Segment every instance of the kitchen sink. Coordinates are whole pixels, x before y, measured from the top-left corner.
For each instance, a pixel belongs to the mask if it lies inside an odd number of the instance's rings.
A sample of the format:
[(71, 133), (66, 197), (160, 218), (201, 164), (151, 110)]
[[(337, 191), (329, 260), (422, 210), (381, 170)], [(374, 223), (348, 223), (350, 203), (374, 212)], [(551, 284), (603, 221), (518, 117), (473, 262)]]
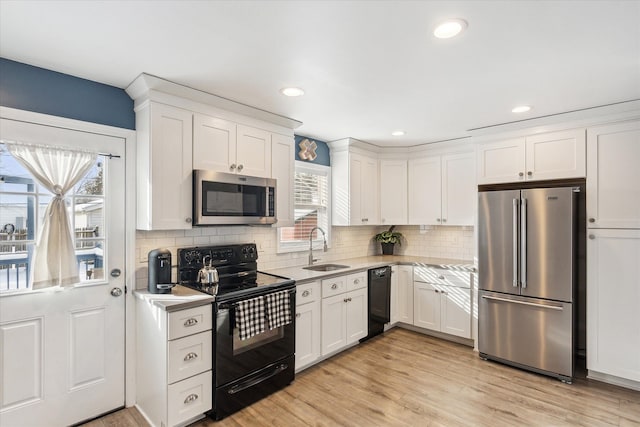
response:
[(318, 265), (314, 265), (303, 267), (303, 269), (305, 269), (315, 271), (332, 271), (347, 268), (349, 268), (349, 266), (336, 264), (316, 264)]

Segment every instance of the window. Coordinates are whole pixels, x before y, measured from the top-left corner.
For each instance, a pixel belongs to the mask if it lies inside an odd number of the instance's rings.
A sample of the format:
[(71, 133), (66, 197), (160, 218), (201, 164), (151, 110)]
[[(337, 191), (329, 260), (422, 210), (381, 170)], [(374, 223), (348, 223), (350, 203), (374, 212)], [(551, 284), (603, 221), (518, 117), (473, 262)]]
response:
[[(0, 292), (30, 289), (31, 285), (29, 276), (31, 260), (36, 241), (47, 205), (51, 202), (52, 195), (32, 178), (28, 171), (17, 162), (8, 152), (4, 144), (0, 144)], [(104, 231), (104, 203), (103, 180), (104, 165), (100, 157), (89, 172), (66, 197), (67, 207), (73, 214), (71, 219), (74, 230), (74, 237), (78, 270), (81, 283), (102, 278), (103, 250), (105, 242)]]
[[(327, 245), (330, 245), (331, 224), (330, 219), (330, 167), (317, 165), (296, 161), (294, 188), (294, 216), (295, 226), (279, 228), (278, 252), (306, 251), (309, 247), (309, 234), (314, 227), (319, 227), (326, 232)], [(321, 232), (316, 229), (313, 233), (314, 248), (322, 247), (323, 237)]]

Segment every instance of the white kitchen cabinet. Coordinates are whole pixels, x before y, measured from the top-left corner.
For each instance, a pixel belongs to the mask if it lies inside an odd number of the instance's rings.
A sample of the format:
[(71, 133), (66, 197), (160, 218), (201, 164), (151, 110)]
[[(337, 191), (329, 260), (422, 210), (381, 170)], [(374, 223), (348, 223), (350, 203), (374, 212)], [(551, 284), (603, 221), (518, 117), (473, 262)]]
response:
[(294, 226), (294, 199), (295, 161), (294, 140), (293, 136), (288, 136), (277, 134), (271, 134), (271, 178), (277, 179), (277, 188), (276, 192), (277, 202), (276, 206), (277, 224), (278, 227)]
[(414, 272), (414, 325), (420, 327), (465, 338), (471, 338), (471, 277), (469, 272), (450, 270), (428, 267), (415, 267)]
[(474, 154), (469, 152), (436, 156), (414, 159), (409, 161), (409, 223), (416, 225), (474, 225), (475, 209), (476, 188), (474, 168)]
[(271, 134), (264, 130), (242, 125), (238, 125), (237, 130), (236, 165), (236, 173), (246, 175), (260, 177), (271, 177)]
[(563, 131), (553, 132), (520, 137), (501, 141), (479, 143), (477, 153), (477, 184), (487, 184), (541, 180), (575, 178), (586, 177), (586, 142), (584, 128)]
[(594, 127), (587, 130), (587, 182), (586, 186), (587, 194), (587, 215), (589, 228), (640, 228), (640, 120), (632, 121)]
[(414, 297), (413, 268), (412, 266), (400, 265), (397, 269), (396, 306), (392, 306), (392, 315), (395, 311), (395, 320), (392, 319), (392, 323), (396, 322), (400, 322), (409, 324), (413, 324), (414, 320), (414, 305), (413, 301)]
[(298, 285), (296, 292), (296, 341), (295, 368), (297, 372), (311, 365), (319, 359), (321, 352), (320, 348), (321, 342), (321, 316), (321, 287), (320, 282), (313, 282), (308, 284)]
[(360, 280), (361, 276), (366, 278), (366, 274), (358, 273), (352, 275), (322, 280), (322, 337), (321, 344), (323, 357), (336, 352), (356, 342), (367, 335), (368, 329), (368, 307), (367, 284), (366, 280)]
[(406, 160), (380, 160), (380, 223), (384, 225), (402, 225), (407, 224), (408, 216), (408, 168)]
[(378, 161), (375, 157), (344, 151), (333, 154), (331, 159), (332, 165), (332, 224), (337, 226), (358, 225), (379, 225), (379, 207), (378, 198), (379, 194), (378, 175)]
[(144, 230), (156, 230), (187, 229), (191, 228), (192, 217), (192, 112), (156, 102), (147, 102), (136, 110), (137, 150), (137, 228)]
[(155, 427), (185, 425), (201, 417), (212, 408), (212, 388), (213, 380), (212, 363), (213, 359), (212, 346), (212, 308), (210, 304), (169, 312), (153, 303), (151, 298), (140, 297), (136, 299), (136, 321), (137, 325), (136, 406), (146, 419)]
[[(640, 385), (640, 279), (640, 230), (589, 229), (587, 243), (587, 366), (590, 377), (600, 378), (601, 374), (635, 382), (635, 388)], [(614, 383), (622, 383), (618, 379)], [(603, 379), (610, 382), (610, 378)]]

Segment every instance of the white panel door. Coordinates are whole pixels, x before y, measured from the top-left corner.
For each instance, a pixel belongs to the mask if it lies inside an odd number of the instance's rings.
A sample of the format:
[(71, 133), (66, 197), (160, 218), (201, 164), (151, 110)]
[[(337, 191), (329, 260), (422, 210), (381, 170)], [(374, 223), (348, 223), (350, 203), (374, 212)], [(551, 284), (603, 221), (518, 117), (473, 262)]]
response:
[(441, 301), (441, 332), (447, 333), (465, 338), (471, 338), (471, 290), (468, 288), (450, 286), (440, 287)]
[(271, 137), (270, 133), (264, 130), (242, 125), (237, 125), (236, 170), (237, 174), (268, 178), (271, 174)]
[(585, 177), (586, 169), (586, 154), (585, 133), (584, 129), (571, 130), (537, 135), (526, 138), (526, 180), (558, 179), (580, 177)]
[(587, 204), (588, 228), (640, 228), (640, 121), (634, 121), (591, 128), (587, 131), (588, 168), (587, 183)]
[(342, 348), (347, 345), (346, 328), (346, 301), (346, 294), (342, 294), (322, 299), (322, 338), (321, 342), (322, 348), (322, 355), (324, 356), (334, 352)]
[(277, 202), (276, 206), (277, 224), (278, 227), (294, 226), (294, 180), (295, 176), (294, 143), (294, 137), (277, 134), (272, 134), (271, 151), (271, 177), (277, 179), (277, 187), (276, 192)]
[(230, 165), (235, 163), (236, 159), (236, 124), (228, 121), (200, 114), (194, 114), (193, 119), (193, 169), (211, 170), (221, 172), (235, 172), (230, 169)]
[(416, 225), (441, 225), (441, 167), (440, 156), (410, 160), (408, 167), (409, 172), (408, 187), (409, 191), (408, 210), (408, 217), (409, 224)]
[(441, 324), (440, 319), (441, 308), (440, 305), (440, 291), (435, 288), (432, 284), (420, 282), (414, 282), (414, 325), (420, 327), (440, 331)]
[(378, 159), (364, 156), (363, 159), (363, 165), (360, 191), (362, 192), (361, 207), (365, 225), (376, 225), (380, 223), (379, 215), (378, 164)]
[(639, 382), (640, 380), (640, 230), (590, 229), (587, 246), (587, 369)]
[[(4, 426), (61, 426), (73, 424), (96, 416), (124, 405), (124, 341), (125, 296), (112, 296), (112, 289), (125, 289), (125, 235), (124, 201), (125, 176), (124, 139), (3, 119), (0, 128), (0, 139), (29, 141), (58, 146), (88, 149), (122, 156), (111, 159), (98, 157), (102, 165), (104, 230), (100, 231), (102, 267), (94, 266), (90, 280), (88, 274), (76, 287), (35, 290), (25, 287), (0, 293), (0, 423)], [(121, 273), (115, 277), (108, 273), (116, 269)], [(76, 209), (74, 221), (79, 222), (81, 217)], [(101, 196), (91, 196), (95, 203)], [(77, 247), (82, 247), (82, 241), (77, 240)], [(2, 201), (4, 208), (8, 198)]]
[(409, 324), (413, 324), (414, 316), (414, 312), (413, 267), (409, 266), (398, 266), (398, 284), (397, 307), (397, 321)]
[[(362, 208), (363, 192), (362, 188), (363, 184), (362, 179), (365, 159), (361, 156), (354, 154), (349, 154), (349, 187), (348, 200), (342, 200), (338, 199), (337, 203), (347, 203), (349, 207), (349, 225), (359, 225), (366, 224), (364, 216), (365, 214)], [(336, 203), (335, 198), (333, 203)]]
[(478, 145), (477, 156), (477, 184), (483, 184), (517, 182), (525, 180), (525, 142), (523, 137), (514, 139), (496, 142), (482, 143)]
[(368, 332), (368, 307), (367, 288), (362, 288), (351, 292), (344, 295), (348, 300), (346, 304), (346, 328), (347, 344), (355, 343), (360, 339), (366, 336)]
[(309, 365), (315, 361), (320, 357), (320, 300), (316, 300), (296, 307), (296, 338), (295, 369), (299, 370)]
[(408, 168), (406, 160), (380, 160), (380, 223), (384, 225), (402, 225), (407, 224), (408, 214), (408, 185), (407, 178)]
[(442, 225), (474, 225), (475, 219), (477, 193), (475, 169), (475, 158), (473, 153), (464, 153), (460, 154), (448, 155), (442, 157)]

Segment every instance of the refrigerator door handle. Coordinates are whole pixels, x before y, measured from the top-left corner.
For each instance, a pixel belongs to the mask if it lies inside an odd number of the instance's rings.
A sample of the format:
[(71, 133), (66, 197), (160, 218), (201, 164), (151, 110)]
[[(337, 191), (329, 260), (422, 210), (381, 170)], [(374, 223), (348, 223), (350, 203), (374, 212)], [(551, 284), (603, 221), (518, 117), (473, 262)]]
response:
[(496, 297), (484, 295), (481, 298), (485, 299), (498, 301), (511, 303), (524, 305), (536, 307), (549, 309), (553, 310), (562, 311), (563, 309), (562, 305), (558, 306), (554, 305), (543, 304), (539, 304), (522, 301), (510, 299)]
[(521, 272), (521, 286), (524, 290), (527, 285), (527, 199), (523, 197), (521, 201), (521, 226), (520, 228), (521, 234), (520, 238), (521, 242), (521, 258), (520, 262)]
[(513, 217), (512, 219), (513, 233), (513, 279), (512, 283), (513, 287), (518, 287), (518, 199), (512, 199), (513, 207)]

